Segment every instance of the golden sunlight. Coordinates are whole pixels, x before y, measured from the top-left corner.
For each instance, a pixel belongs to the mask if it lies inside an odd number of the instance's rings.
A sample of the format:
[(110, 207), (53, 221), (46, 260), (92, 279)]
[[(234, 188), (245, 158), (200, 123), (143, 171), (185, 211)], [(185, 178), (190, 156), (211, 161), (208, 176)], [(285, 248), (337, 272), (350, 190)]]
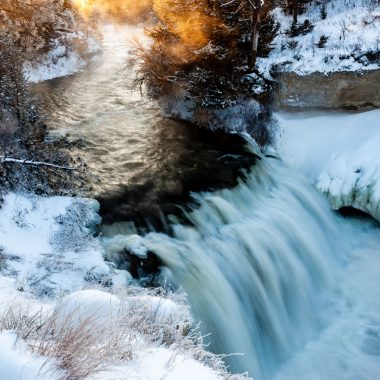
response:
[(106, 18), (117, 18), (121, 19), (126, 18), (133, 19), (139, 16), (153, 8), (153, 0), (83, 0), (73, 0), (73, 3), (84, 18), (88, 18), (91, 13), (94, 12), (102, 14)]

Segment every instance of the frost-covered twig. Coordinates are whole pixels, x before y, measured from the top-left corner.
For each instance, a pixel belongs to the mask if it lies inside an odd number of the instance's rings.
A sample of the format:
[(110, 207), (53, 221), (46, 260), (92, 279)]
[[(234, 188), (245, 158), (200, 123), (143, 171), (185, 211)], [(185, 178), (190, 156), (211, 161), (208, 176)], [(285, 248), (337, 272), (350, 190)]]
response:
[(39, 167), (40, 166), (49, 167), (62, 170), (70, 171), (74, 171), (78, 169), (77, 167), (65, 166), (58, 165), (46, 162), (29, 160), (27, 159), (18, 159), (11, 157), (4, 156), (0, 156), (0, 163), (15, 163)]

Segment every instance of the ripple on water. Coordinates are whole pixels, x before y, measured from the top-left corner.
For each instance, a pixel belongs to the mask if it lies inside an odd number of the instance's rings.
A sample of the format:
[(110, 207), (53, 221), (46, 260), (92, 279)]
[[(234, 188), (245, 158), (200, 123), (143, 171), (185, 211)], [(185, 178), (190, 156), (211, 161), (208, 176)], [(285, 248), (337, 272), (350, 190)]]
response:
[[(250, 167), (255, 162), (255, 157), (244, 150), (244, 141), (238, 137), (209, 132), (187, 124), (162, 118), (156, 105), (142, 98), (139, 91), (135, 91), (128, 87), (133, 75), (130, 71), (124, 70), (130, 44), (131, 34), (128, 28), (115, 31), (107, 27), (104, 33), (104, 53), (84, 71), (75, 75), (42, 83), (35, 86), (35, 91), (41, 100), (43, 109), (47, 115), (47, 125), (53, 133), (69, 132), (73, 139), (81, 139), (86, 146), (79, 153), (87, 162), (94, 177), (93, 192), (102, 204), (103, 221), (108, 222), (134, 219), (159, 218), (161, 209), (165, 213), (177, 208), (177, 204), (188, 201), (188, 192), (233, 186), (241, 169)], [(228, 154), (235, 154), (235, 159)]]

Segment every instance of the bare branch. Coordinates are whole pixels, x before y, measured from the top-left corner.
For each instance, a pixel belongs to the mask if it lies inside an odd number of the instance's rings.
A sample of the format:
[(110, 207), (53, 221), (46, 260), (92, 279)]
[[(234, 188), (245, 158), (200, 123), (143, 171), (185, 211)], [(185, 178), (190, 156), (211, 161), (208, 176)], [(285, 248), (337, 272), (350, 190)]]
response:
[(31, 160), (23, 159), (18, 159), (10, 157), (4, 156), (0, 156), (0, 163), (13, 163), (27, 165), (38, 167), (40, 166), (47, 167), (68, 171), (74, 171), (79, 169), (76, 167), (62, 166), (46, 162), (35, 161)]

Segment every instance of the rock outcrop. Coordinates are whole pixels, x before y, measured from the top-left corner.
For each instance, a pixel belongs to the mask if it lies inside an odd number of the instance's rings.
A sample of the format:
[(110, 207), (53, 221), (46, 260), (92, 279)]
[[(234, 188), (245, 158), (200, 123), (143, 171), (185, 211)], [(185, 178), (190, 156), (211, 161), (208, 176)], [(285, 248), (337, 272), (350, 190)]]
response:
[(370, 70), (359, 72), (337, 72), (328, 74), (316, 73), (309, 75), (301, 76), (291, 72), (284, 72), (278, 73), (274, 76), (278, 84), (276, 95), (276, 104), (281, 108), (306, 108), (341, 109), (341, 108), (356, 109), (367, 109), (376, 107), (380, 107), (380, 70)]

